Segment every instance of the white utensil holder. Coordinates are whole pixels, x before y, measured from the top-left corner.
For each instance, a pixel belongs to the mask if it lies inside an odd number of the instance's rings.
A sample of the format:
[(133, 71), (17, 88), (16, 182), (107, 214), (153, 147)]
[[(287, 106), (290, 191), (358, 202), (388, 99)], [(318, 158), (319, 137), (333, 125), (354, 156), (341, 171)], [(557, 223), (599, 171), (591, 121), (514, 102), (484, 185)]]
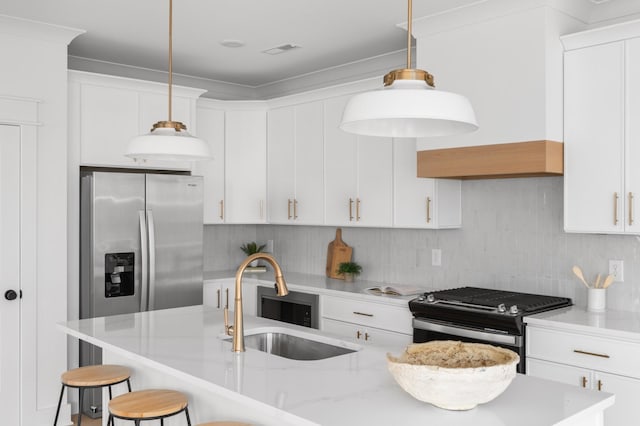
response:
[(587, 310), (591, 312), (604, 312), (606, 307), (606, 289), (598, 288), (589, 288), (587, 298)]

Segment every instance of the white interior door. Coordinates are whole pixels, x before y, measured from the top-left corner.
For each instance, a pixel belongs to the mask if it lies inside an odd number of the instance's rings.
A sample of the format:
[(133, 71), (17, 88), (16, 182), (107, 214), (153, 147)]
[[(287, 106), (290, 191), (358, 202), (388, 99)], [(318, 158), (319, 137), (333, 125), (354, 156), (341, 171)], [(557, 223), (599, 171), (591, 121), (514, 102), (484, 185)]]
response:
[(2, 413), (2, 425), (20, 425), (20, 336), (20, 233), (20, 127), (14, 126), (0, 125), (0, 413)]

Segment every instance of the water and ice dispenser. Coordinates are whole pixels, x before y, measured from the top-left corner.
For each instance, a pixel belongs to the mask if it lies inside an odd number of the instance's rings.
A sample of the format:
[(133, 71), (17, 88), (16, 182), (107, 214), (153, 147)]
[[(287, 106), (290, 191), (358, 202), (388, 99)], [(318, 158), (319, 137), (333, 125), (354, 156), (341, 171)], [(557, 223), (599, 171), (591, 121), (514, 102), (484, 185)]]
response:
[(126, 253), (109, 253), (105, 254), (105, 298), (134, 295), (134, 252)]

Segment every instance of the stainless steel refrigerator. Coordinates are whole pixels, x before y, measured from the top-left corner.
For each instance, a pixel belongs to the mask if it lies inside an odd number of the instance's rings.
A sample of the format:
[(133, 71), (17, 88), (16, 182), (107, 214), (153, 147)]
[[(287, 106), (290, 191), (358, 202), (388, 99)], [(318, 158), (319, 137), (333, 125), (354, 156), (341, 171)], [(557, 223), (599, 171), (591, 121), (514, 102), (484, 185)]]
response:
[[(203, 177), (174, 174), (130, 173), (83, 170), (81, 174), (80, 255), (80, 319), (202, 304), (203, 290)], [(102, 363), (99, 348), (80, 342), (80, 365), (93, 365)], [(99, 416), (101, 401), (100, 392), (86, 392), (83, 411), (94, 416)]]

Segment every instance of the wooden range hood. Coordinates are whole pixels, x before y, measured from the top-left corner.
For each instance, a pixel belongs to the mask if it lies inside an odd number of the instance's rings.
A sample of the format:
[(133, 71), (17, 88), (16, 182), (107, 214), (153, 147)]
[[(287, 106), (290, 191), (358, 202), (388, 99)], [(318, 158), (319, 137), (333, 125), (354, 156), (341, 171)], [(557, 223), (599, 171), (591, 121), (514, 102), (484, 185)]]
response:
[(524, 142), (488, 145), (417, 151), (417, 176), (432, 178), (470, 179), (510, 178), (517, 177), (556, 176), (563, 176), (563, 143), (545, 140)]

